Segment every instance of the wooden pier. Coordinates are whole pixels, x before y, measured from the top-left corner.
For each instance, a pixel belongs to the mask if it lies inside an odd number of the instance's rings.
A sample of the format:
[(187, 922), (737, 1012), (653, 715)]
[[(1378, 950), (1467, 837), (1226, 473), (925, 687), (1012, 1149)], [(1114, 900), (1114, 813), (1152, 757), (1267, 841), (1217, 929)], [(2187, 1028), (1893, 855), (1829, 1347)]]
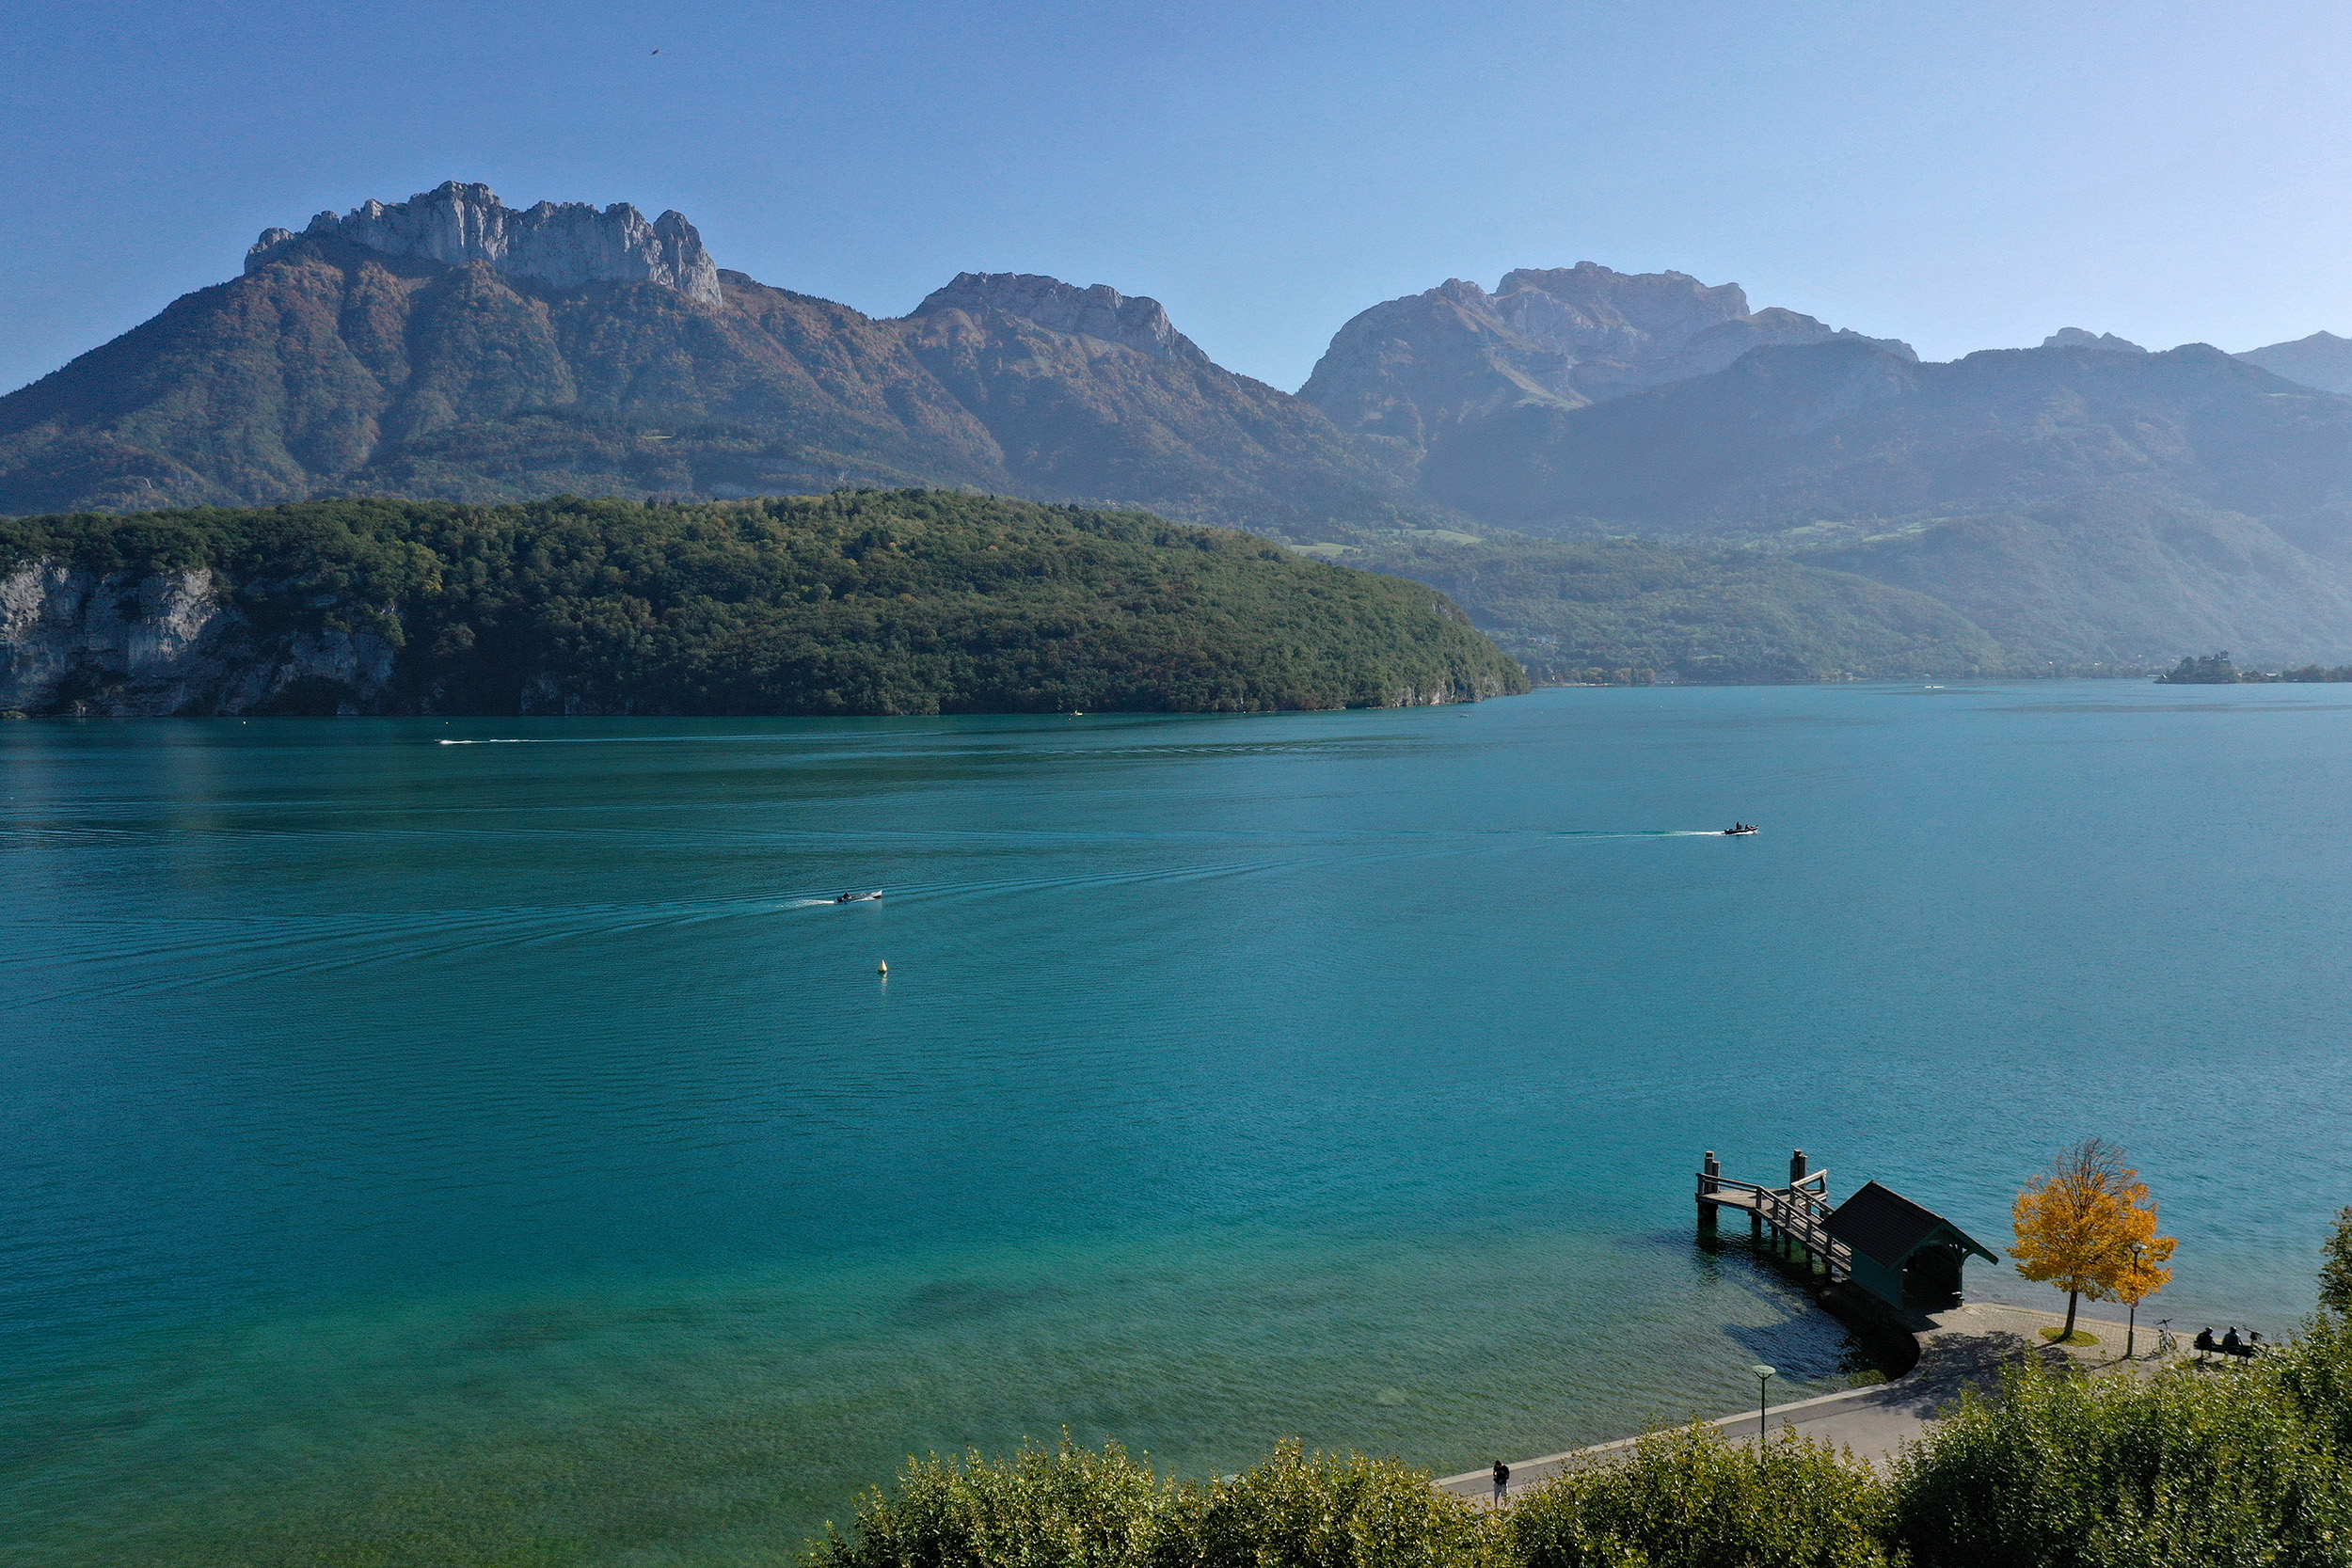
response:
[(1696, 1203), (1701, 1232), (1716, 1231), (1724, 1209), (1745, 1212), (1754, 1237), (1793, 1258), (1801, 1249), (1808, 1269), (1818, 1263), (1831, 1280), (1852, 1275), (1852, 1248), (1830, 1234), (1826, 1225), (1834, 1207), (1828, 1196), (1828, 1171), (1810, 1171), (1804, 1149), (1792, 1151), (1788, 1185), (1772, 1187), (1724, 1176), (1714, 1150), (1707, 1151), (1697, 1180)]

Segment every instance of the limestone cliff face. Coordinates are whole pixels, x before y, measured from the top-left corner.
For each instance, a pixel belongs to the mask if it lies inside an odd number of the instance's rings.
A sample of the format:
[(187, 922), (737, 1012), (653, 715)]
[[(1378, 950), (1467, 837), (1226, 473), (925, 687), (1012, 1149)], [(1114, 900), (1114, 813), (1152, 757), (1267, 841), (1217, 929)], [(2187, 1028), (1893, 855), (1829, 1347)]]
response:
[(0, 710), (108, 717), (230, 716), (286, 710), (371, 712), (391, 681), (394, 653), (386, 640), (370, 632), (297, 632), (276, 638), (259, 637), (214, 573), (199, 569), (145, 575), (105, 575), (44, 561), (25, 563), (0, 578)]
[[(457, 267), (483, 261), (503, 272), (569, 288), (596, 281), (659, 283), (708, 305), (722, 299), (720, 277), (692, 224), (674, 210), (650, 222), (632, 205), (540, 202), (526, 210), (508, 209), (485, 184), (452, 182), (394, 205), (371, 199), (348, 214), (319, 213), (304, 231), (307, 236), (332, 237), (394, 257), (423, 259)], [(299, 237), (283, 228), (265, 230), (246, 256), (248, 276), (284, 252)]]
[(570, 494), (730, 498), (922, 484), (1144, 507), (1200, 521), (1262, 528), (1297, 519), (1383, 515), (1408, 499), (1386, 451), (1366, 451), (1299, 399), (1215, 365), (1152, 300), (1023, 274), (962, 275), (898, 321), (711, 270), (683, 218), (647, 225), (627, 207), (505, 209), (486, 188), (451, 184), (408, 202), (322, 216), (306, 234), (272, 231), (236, 279), (184, 296), (151, 321), (0, 401), (0, 515), (269, 503), (341, 495), (396, 495), (482, 502)]
[(1033, 323), (1054, 331), (1122, 345), (1162, 361), (1184, 359), (1207, 363), (1207, 356), (1173, 326), (1163, 307), (1153, 298), (1126, 296), (1104, 284), (1081, 288), (1052, 277), (1035, 275), (963, 273), (921, 301), (911, 317), (923, 317), (953, 310), (977, 316), (993, 310)]
[(1489, 293), (1474, 282), (1454, 278), (1429, 292), (1375, 305), (1343, 325), (1300, 393), (1346, 431), (1394, 438), (1411, 449), (1426, 449), (1454, 430), (1509, 408), (1531, 404), (1568, 409), (1722, 371), (1754, 347), (1850, 340), (1870, 343), (1908, 359), (1915, 356), (1905, 343), (1867, 339), (1784, 309), (1753, 310), (1738, 284), (1708, 286), (1678, 271), (1628, 276), (1588, 261), (1567, 268), (1514, 270)]
[(889, 324), (930, 378), (986, 426), (1013, 483), (1028, 493), (1138, 506), (1183, 517), (1256, 529), (1288, 516), (1367, 515), (1398, 498), (1397, 482), (1377, 455), (1353, 445), (1311, 404), (1219, 366), (1173, 326), (1160, 303), (1099, 285), (1084, 288), (1034, 275), (964, 273), (929, 296), (909, 316)]

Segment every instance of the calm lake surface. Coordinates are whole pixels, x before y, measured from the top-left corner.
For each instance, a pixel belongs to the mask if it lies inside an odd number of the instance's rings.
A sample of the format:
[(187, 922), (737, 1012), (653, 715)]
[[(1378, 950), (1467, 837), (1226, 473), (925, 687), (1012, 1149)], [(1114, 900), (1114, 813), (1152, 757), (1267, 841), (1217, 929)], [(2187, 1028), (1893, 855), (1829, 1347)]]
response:
[[(2009, 1198), (2064, 1142), (2094, 1132), (2128, 1146), (2181, 1239), (2176, 1284), (2146, 1315), (2286, 1328), (2312, 1305), (2317, 1237), (2352, 1191), (2352, 689), (2087, 684), (1558, 691), (1453, 709), (1263, 717), (803, 721), (31, 721), (0, 725), (0, 1536), (21, 1564), (779, 1562), (910, 1452), (1112, 1435), (1185, 1472), (1236, 1469), (1287, 1433), (1456, 1471), (1741, 1405), (1756, 1358), (1784, 1370), (1787, 1398), (1835, 1388), (1862, 1364), (1837, 1326), (1744, 1255), (1693, 1245), (1690, 1175), (1707, 1147), (1736, 1175), (1773, 1178), (1803, 1145), (1840, 1196), (1879, 1177), (2005, 1251)], [(2046, 1302), (2047, 1293), (1972, 1264), (1971, 1292)], [(889, 889), (882, 904), (815, 903), (850, 887)], [(1765, 825), (1754, 839), (1705, 835), (1738, 816)]]

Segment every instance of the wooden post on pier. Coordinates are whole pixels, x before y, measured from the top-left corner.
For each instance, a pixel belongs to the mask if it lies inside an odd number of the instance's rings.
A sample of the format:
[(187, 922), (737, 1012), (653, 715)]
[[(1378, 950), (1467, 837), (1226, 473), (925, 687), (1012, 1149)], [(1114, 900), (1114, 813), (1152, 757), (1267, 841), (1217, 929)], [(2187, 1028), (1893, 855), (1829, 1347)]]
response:
[(1758, 1252), (1769, 1235), (1775, 1252), (1791, 1260), (1802, 1255), (1809, 1277), (1817, 1268), (1831, 1283), (1843, 1279), (1898, 1307), (1914, 1295), (1958, 1298), (1959, 1270), (1971, 1254), (1997, 1263), (1999, 1258), (1934, 1213), (1870, 1181), (1841, 1205), (1830, 1202), (1828, 1171), (1813, 1172), (1802, 1148), (1791, 1152), (1788, 1186), (1776, 1187), (1724, 1176), (1714, 1151), (1708, 1151), (1695, 1186), (1700, 1231), (1713, 1233), (1723, 1207), (1745, 1210)]
[(1820, 1270), (1835, 1281), (1840, 1266), (1850, 1267), (1851, 1247), (1841, 1240), (1832, 1239), (1825, 1226), (1832, 1208), (1828, 1196), (1829, 1172), (1813, 1172), (1803, 1148), (1791, 1151), (1788, 1186), (1775, 1188), (1724, 1177), (1715, 1151), (1708, 1150), (1695, 1182), (1698, 1222), (1702, 1235), (1715, 1232), (1723, 1207), (1746, 1211), (1754, 1242), (1760, 1251), (1769, 1241), (1772, 1250), (1791, 1262), (1802, 1257), (1808, 1275)]

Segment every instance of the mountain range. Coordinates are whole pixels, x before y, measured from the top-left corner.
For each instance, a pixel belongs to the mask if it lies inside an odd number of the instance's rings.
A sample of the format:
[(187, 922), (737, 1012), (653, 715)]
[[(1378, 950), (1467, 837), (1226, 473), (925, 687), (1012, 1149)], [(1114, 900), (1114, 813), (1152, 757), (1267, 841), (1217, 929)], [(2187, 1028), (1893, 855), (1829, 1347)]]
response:
[(276, 502), (340, 493), (499, 501), (560, 492), (724, 497), (918, 482), (1054, 499), (1120, 501), (1198, 520), (1360, 516), (1403, 495), (1400, 482), (1300, 400), (1216, 366), (1149, 301), (1025, 276), (964, 274), (893, 322), (715, 267), (691, 225), (673, 212), (650, 223), (629, 206), (505, 208), (485, 186), (451, 183), (402, 204), (320, 214), (303, 232), (264, 231), (237, 279), (183, 297), (151, 321), (0, 402), (0, 513)]
[[(1152, 300), (1023, 274), (962, 274), (894, 320), (720, 269), (682, 214), (570, 203), (510, 209), (485, 186), (450, 183), (399, 204), (373, 203), (261, 235), (238, 277), (199, 292), (0, 403), (0, 514), (130, 511), (373, 495), (493, 503), (566, 493), (688, 500), (917, 484), (1144, 510), (1251, 531), (1443, 585), (1509, 649), (1574, 663), (1795, 673), (1936, 673), (2156, 663), (2217, 645), (2260, 659), (2352, 658), (2352, 341), (2324, 334), (2233, 356), (2197, 344), (2154, 355), (2115, 337), (2068, 327), (2036, 349), (1980, 353), (1947, 364), (1677, 272), (1628, 276), (1593, 263), (1510, 272), (1492, 292), (1457, 278), (1347, 321), (1295, 396), (1217, 366)], [(1687, 638), (1694, 612), (1724, 637)]]

